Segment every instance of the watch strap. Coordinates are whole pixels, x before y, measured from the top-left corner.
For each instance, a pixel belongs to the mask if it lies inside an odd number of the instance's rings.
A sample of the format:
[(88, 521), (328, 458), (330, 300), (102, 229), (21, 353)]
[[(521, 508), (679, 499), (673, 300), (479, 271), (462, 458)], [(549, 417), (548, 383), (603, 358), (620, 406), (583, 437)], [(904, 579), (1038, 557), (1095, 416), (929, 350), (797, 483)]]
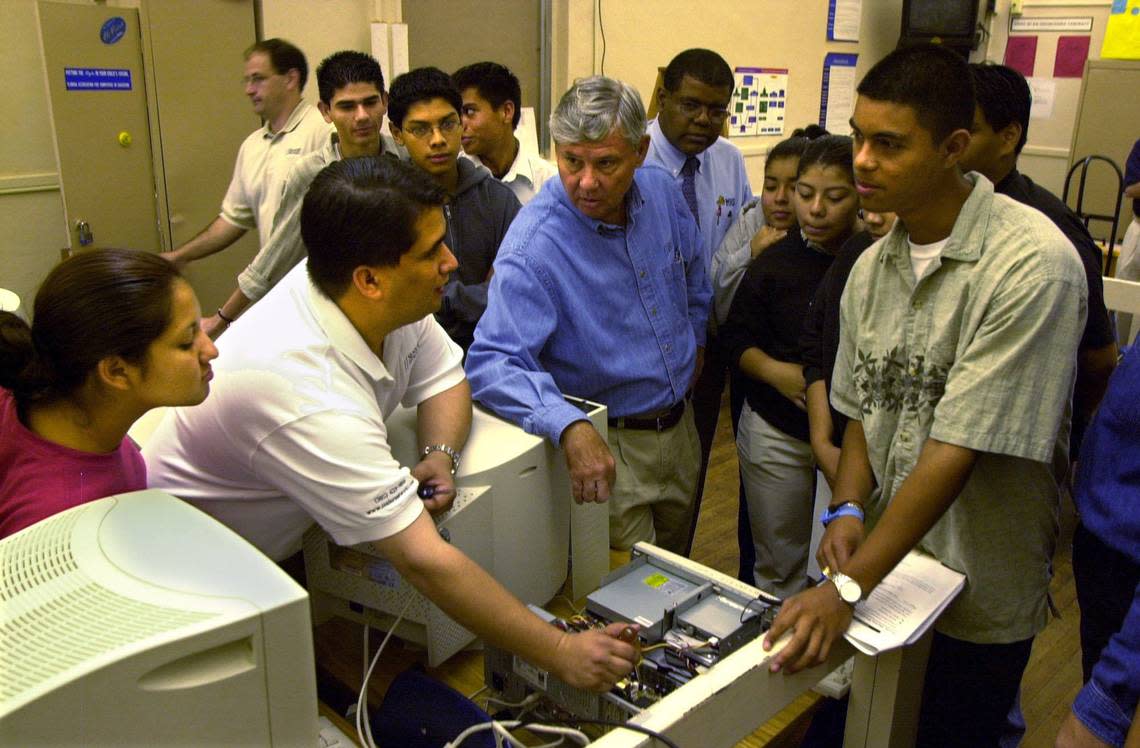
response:
[(450, 472), (454, 476), (457, 472), (460, 462), (460, 454), (447, 445), (440, 443), (426, 446), (420, 455), (425, 458), (433, 452), (439, 451), (449, 457), (452, 466)]

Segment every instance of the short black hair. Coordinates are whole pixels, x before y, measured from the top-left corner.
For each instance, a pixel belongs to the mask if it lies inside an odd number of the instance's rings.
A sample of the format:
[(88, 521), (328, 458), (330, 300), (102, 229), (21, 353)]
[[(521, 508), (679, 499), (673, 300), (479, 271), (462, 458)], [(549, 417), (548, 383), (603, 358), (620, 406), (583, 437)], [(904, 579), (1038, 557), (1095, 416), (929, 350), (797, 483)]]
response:
[(353, 83), (373, 83), (380, 93), (384, 94), (384, 80), (381, 66), (375, 58), (367, 54), (351, 50), (337, 52), (325, 58), (316, 69), (319, 99), (328, 106), (337, 91)]
[(287, 41), (279, 38), (271, 38), (257, 42), (246, 49), (243, 55), (243, 59), (248, 60), (254, 53), (262, 53), (267, 55), (273, 68), (277, 74), (284, 75), (290, 70), (295, 69), (299, 71), (299, 90), (303, 90), (307, 81), (308, 69), (306, 58), (299, 48)]
[(693, 48), (681, 52), (670, 61), (663, 74), (663, 85), (666, 90), (674, 92), (681, 86), (684, 76), (688, 75), (709, 86), (717, 88), (727, 87), (731, 92), (736, 85), (732, 70), (726, 61), (717, 53), (704, 48)]
[(388, 118), (398, 128), (402, 129), (404, 119), (410, 107), (416, 103), (440, 98), (452, 104), (457, 114), (462, 111), (462, 101), (461, 94), (450, 76), (436, 67), (421, 67), (400, 75), (393, 81), (389, 96)]
[(507, 101), (511, 101), (514, 105), (512, 128), (517, 128), (521, 117), (521, 89), (518, 77), (506, 67), (494, 62), (486, 61), (464, 66), (451, 75), (455, 86), (461, 92), (474, 86), (480, 97), (487, 101), (493, 108), (498, 109)]
[(395, 266), (417, 240), (415, 225), (424, 210), (444, 205), (448, 193), (424, 172), (410, 164), (386, 155), (344, 159), (331, 163), (315, 177), (304, 198), (301, 215), (301, 235), (308, 252), (308, 273), (315, 285), (330, 299), (337, 299), (348, 287), (355, 269), (363, 265), (378, 266)]
[(999, 132), (1013, 122), (1021, 124), (1021, 134), (1015, 149), (1015, 155), (1020, 153), (1027, 140), (1032, 100), (1030, 87), (1021, 73), (1005, 65), (989, 63), (973, 63), (969, 65), (975, 89), (976, 103), (990, 127)]
[(919, 124), (930, 132), (935, 143), (940, 143), (957, 129), (971, 130), (975, 103), (974, 88), (966, 60), (956, 53), (939, 45), (923, 44), (894, 50), (873, 66), (857, 87), (858, 94), (873, 100), (905, 105), (914, 109)]

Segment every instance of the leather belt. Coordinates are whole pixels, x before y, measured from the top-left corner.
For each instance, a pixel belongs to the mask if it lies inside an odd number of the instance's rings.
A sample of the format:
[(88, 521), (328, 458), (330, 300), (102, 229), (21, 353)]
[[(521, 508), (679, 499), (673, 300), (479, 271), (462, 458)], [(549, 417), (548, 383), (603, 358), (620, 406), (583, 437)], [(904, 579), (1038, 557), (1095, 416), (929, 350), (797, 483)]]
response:
[(685, 410), (686, 400), (682, 399), (670, 408), (655, 415), (653, 414), (630, 416), (608, 419), (609, 426), (621, 429), (642, 430), (659, 432), (670, 429), (680, 421)]

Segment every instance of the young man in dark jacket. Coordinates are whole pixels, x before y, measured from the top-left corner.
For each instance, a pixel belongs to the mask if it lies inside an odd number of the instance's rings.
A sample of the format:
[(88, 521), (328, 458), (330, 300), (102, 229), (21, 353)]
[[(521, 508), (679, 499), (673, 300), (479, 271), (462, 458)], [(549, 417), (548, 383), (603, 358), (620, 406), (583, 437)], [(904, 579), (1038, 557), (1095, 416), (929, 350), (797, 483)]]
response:
[(472, 341), (474, 329), (487, 304), (487, 290), (493, 263), (503, 236), (520, 208), (520, 203), (509, 187), (495, 179), (489, 171), (460, 155), (462, 97), (449, 76), (438, 68), (424, 67), (402, 74), (392, 83), (388, 113), (392, 135), (398, 144), (406, 148), (412, 163), (427, 173), (447, 191), (450, 199), (444, 209), (447, 225), (445, 242), (460, 263), (443, 290), (443, 303), (436, 317), (451, 337), (466, 350)]

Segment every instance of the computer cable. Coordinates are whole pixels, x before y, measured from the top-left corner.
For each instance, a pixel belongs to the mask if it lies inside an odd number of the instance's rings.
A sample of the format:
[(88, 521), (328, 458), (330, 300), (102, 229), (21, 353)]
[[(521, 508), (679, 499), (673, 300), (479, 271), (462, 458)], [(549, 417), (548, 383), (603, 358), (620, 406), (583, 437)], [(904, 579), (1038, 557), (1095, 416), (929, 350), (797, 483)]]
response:
[(406, 602), (388, 631), (365, 673), (357, 702), (355, 719), (357, 735), (363, 745), (367, 748), (377, 748), (372, 737), (370, 722), (367, 715), (367, 703), (368, 683), (374, 668), (377, 663), (389, 640), (407, 612), (416, 596), (409, 594)]

